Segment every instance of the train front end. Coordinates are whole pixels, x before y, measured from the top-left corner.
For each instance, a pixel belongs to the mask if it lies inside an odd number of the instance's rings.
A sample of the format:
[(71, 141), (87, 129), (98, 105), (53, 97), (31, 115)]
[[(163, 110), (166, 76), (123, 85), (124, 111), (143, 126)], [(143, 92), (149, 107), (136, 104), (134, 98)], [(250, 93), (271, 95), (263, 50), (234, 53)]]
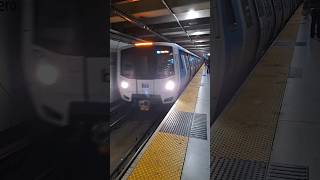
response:
[(176, 100), (179, 88), (179, 84), (176, 71), (177, 67), (174, 57), (174, 47), (164, 44), (144, 43), (140, 43), (123, 49), (118, 52), (118, 86), (121, 97), (124, 101), (131, 102), (139, 106), (140, 110), (147, 111), (155, 104), (168, 104), (172, 103)]

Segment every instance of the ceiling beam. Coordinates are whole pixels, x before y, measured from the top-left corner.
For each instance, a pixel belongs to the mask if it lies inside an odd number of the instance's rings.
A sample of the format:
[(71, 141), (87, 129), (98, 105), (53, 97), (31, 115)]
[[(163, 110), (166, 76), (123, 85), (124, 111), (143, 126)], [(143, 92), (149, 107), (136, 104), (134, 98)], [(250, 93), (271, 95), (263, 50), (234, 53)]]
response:
[(110, 39), (119, 41), (129, 43), (140, 41), (138, 42), (147, 42), (144, 40), (139, 38), (126, 34), (120, 32), (112, 29), (109, 30), (110, 35)]
[(145, 24), (143, 22), (139, 21), (138, 20), (134, 18), (129, 15), (126, 14), (113, 6), (111, 6), (113, 11), (114, 12), (118, 15), (123, 18), (127, 21), (147, 31), (164, 40), (168, 42), (171, 42), (171, 40), (170, 40), (161, 34), (155, 31), (150, 28)]
[(182, 29), (187, 36), (188, 38), (191, 42), (191, 43), (195, 44), (194, 43), (188, 32), (181, 24), (179, 20), (176, 15), (171, 8), (170, 8), (165, 0), (162, 0), (162, 2), (164, 5), (169, 11), (176, 20), (176, 21), (181, 29)]
[[(127, 4), (125, 0), (120, 0), (118, 1), (112, 2), (112, 6), (113, 5), (127, 13), (133, 15), (137, 13), (153, 11), (161, 9), (165, 9), (165, 8), (161, 1), (157, 0), (145, 0), (133, 1), (129, 2), (129, 0), (127, 0)], [(168, 5), (176, 12), (186, 11), (192, 8), (195, 10), (208, 9), (210, 6), (210, 1), (208, 0), (167, 0)], [(180, 9), (178, 10), (176, 11), (176, 9)]]

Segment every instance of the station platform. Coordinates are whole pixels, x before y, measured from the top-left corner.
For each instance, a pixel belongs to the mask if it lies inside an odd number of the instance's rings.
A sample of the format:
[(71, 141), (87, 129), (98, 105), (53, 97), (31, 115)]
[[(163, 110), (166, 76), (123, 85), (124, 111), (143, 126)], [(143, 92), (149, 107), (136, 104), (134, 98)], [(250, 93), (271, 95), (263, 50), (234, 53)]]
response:
[(254, 179), (259, 180), (269, 179), (267, 180), (308, 179), (313, 180), (320, 179), (320, 145), (319, 141), (320, 133), (320, 85), (319, 81), (320, 73), (320, 41), (309, 38), (311, 20), (301, 16), (301, 7), (295, 13), (244, 83), (211, 127), (211, 170), (210, 179), (219, 180), (235, 179), (240, 180)]
[(123, 179), (144, 179), (148, 180), (153, 179), (173, 180), (177, 179), (209, 179), (210, 175), (210, 162), (208, 161), (210, 154), (209, 150), (210, 140), (210, 136), (209, 132), (210, 126), (209, 122), (210, 112), (210, 84), (209, 75), (207, 74), (204, 66), (202, 66), (167, 114), (157, 129), (146, 144), (130, 167), (122, 178)]

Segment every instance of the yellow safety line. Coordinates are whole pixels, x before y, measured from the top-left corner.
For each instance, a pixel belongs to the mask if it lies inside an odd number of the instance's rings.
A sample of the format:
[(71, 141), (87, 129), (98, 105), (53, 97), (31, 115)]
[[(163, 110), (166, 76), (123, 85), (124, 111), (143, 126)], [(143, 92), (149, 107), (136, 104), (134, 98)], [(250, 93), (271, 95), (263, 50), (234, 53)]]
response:
[[(283, 95), (284, 95), (289, 68), (294, 52), (294, 46), (282, 47), (273, 46), (270, 48), (250, 75), (245, 83), (241, 88), (238, 95), (232, 100), (232, 104), (230, 104), (216, 121), (211, 129), (211, 137), (212, 145), (211, 150), (214, 156), (219, 157), (232, 158), (236, 158), (248, 160), (254, 160), (267, 162), (269, 160), (272, 147), (273, 139), (275, 133)], [(295, 43), (300, 21), (301, 23), (300, 8), (290, 20), (278, 37), (276, 41), (285, 41), (291, 44)]]
[[(187, 149), (188, 141), (188, 137), (169, 133), (161, 132), (156, 132), (151, 139), (146, 149), (131, 173), (128, 178), (130, 180), (151, 180), (155, 179), (164, 180), (176, 180), (180, 179)], [(202, 66), (200, 69), (179, 98), (173, 107), (174, 112), (175, 111), (194, 112), (199, 89), (201, 82), (201, 78), (204, 67)]]
[(136, 179), (147, 180), (151, 180), (155, 179), (160, 180), (176, 180), (180, 179), (181, 174), (184, 161), (184, 158), (187, 146), (188, 141), (188, 137), (182, 136), (177, 135), (168, 133), (158, 132), (152, 141), (147, 150), (143, 155), (139, 162), (132, 173), (128, 179), (131, 180)]
[(204, 66), (202, 66), (198, 72), (196, 74), (192, 80), (176, 102), (175, 105), (175, 111), (194, 112), (196, 104), (196, 101), (198, 96), (198, 92), (200, 87), (203, 69), (204, 69)]

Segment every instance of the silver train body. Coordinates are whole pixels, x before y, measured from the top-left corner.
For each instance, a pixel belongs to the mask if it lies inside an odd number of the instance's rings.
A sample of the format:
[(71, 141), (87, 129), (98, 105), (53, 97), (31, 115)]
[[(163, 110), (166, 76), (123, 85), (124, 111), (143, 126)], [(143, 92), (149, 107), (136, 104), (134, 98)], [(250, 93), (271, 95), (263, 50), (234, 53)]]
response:
[(129, 102), (138, 102), (139, 104), (146, 101), (152, 104), (167, 104), (175, 102), (180, 93), (190, 81), (200, 67), (203, 62), (203, 59), (191, 52), (174, 43), (156, 42), (151, 45), (143, 45), (139, 46), (131, 45), (124, 47), (118, 51), (117, 76), (118, 87), (122, 100)]
[[(24, 72), (27, 84), (28, 92), (31, 97), (33, 106), (39, 119), (60, 126), (70, 125), (71, 121), (78, 122), (85, 121), (92, 122), (101, 120), (105, 120), (108, 114), (108, 104), (109, 96), (108, 92), (110, 75), (106, 57), (106, 46), (107, 42), (104, 38), (105, 32), (97, 27), (99, 23), (105, 25), (104, 18), (96, 22), (94, 16), (87, 15), (92, 13), (82, 1), (71, 0), (63, 6), (55, 1), (51, 0), (47, 1), (37, 1), (28, 4), (25, 16), (27, 20), (27, 39), (25, 40), (26, 54), (24, 60)], [(92, 3), (93, 7), (97, 8), (97, 13), (100, 12), (100, 3)], [(63, 14), (64, 19), (58, 14)], [(78, 10), (82, 12), (80, 16)]]
[(117, 58), (118, 50), (123, 47), (129, 45), (126, 43), (124, 43), (112, 40), (111, 38), (110, 41), (110, 60), (109, 64), (110, 74), (110, 99), (111, 109), (114, 103), (115, 105), (121, 99), (120, 96), (117, 83)]

